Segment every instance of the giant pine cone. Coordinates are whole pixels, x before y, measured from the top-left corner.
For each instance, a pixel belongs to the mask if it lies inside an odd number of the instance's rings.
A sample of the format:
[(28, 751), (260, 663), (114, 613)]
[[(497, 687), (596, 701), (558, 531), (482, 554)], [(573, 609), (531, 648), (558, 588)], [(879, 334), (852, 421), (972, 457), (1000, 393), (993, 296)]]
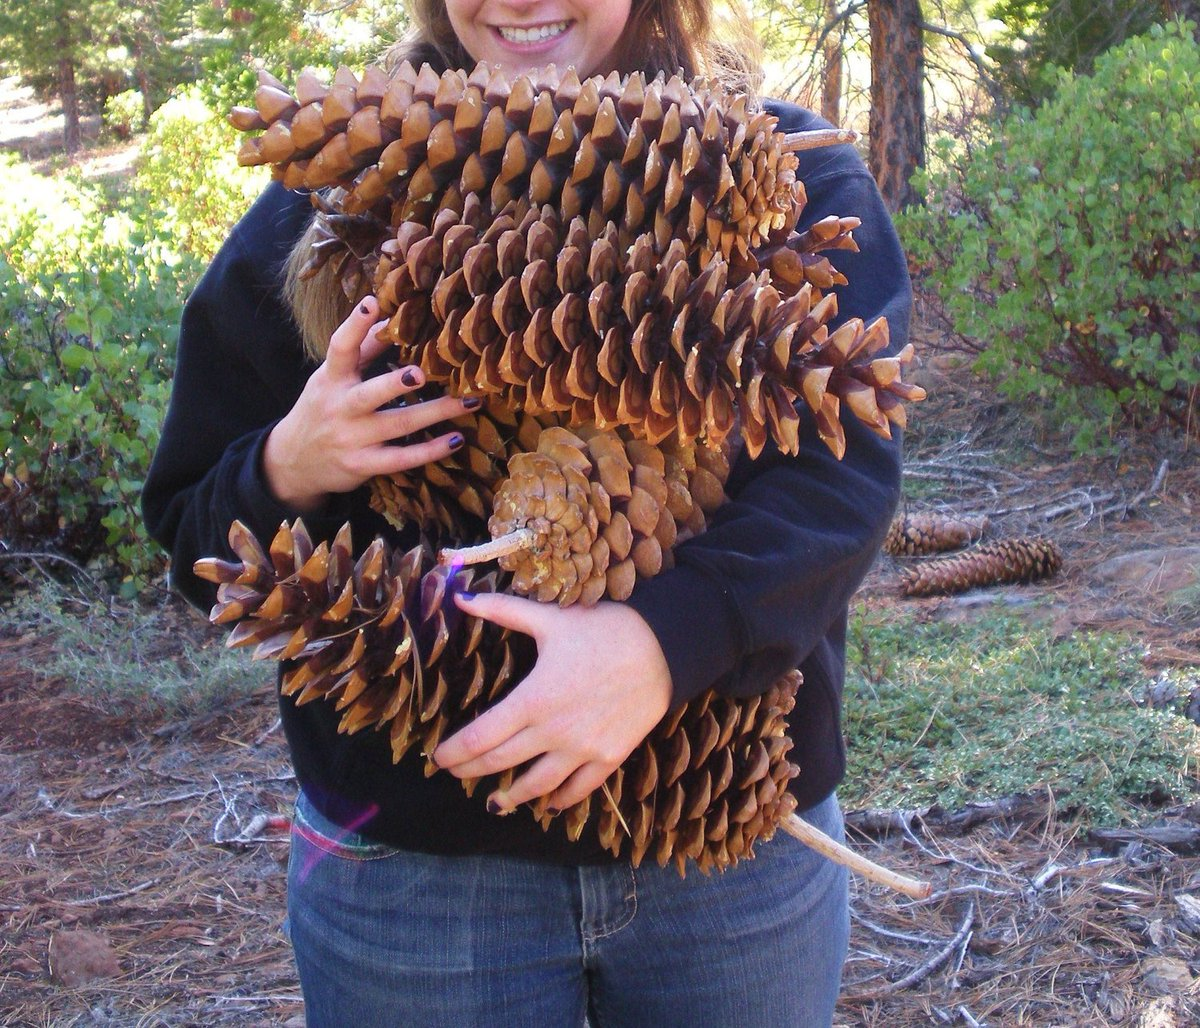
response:
[(912, 352), (879, 359), (887, 340), (886, 324), (851, 321), (829, 334), (837, 300), (819, 291), (842, 280), (815, 251), (852, 247), (853, 219), (830, 218), (802, 233), (794, 232), (805, 195), (774, 118), (699, 83), (611, 77), (585, 80), (551, 70), (509, 81), (486, 67), (441, 74), (404, 66), (391, 78), (372, 68), (360, 80), (343, 68), (329, 88), (302, 74), (294, 97), (268, 75), (256, 95), (256, 108), (235, 110), (232, 121), (243, 129), (267, 128), (243, 145), (243, 163), (272, 163), (287, 186), (313, 188), (336, 183), (349, 189), (335, 205), (358, 222), (330, 221), (315, 260), (329, 259), (338, 232), (378, 241), (350, 279), (370, 277), (401, 353), (455, 393), (495, 395), (528, 412), (558, 412), (574, 424), (625, 425), (654, 442), (671, 435), (719, 444), (738, 424), (753, 454), (771, 437), (787, 453), (798, 450), (797, 400), (808, 404), (823, 439), (840, 455), (845, 443), (837, 413), (843, 400), (874, 430), (886, 436), (891, 422), (904, 424), (902, 401), (924, 395), (899, 377)]
[[(239, 562), (206, 558), (195, 565), (198, 576), (220, 584), (211, 619), (216, 623), (237, 622), (227, 644), (255, 647), (254, 657), (294, 661), (283, 677), (282, 691), (301, 704), (322, 698), (343, 712), (339, 730), (350, 734), (371, 727), (388, 730), (395, 762), (416, 745), (428, 755), (443, 738), (504, 697), (533, 663), (532, 640), (461, 612), (452, 602), (457, 572), (434, 564), (425, 546), (400, 554), (377, 538), (355, 562), (348, 525), (331, 544), (314, 545), (301, 522), (281, 527), (267, 552), (239, 522), (231, 526), (230, 542)], [(793, 671), (763, 695), (739, 702), (711, 691), (668, 714), (595, 795), (595, 818), (592, 796), (562, 812), (569, 835), (576, 840), (589, 825), (613, 855), (628, 855), (636, 866), (649, 852), (663, 866), (673, 859), (682, 874), (689, 858), (704, 870), (725, 867), (753, 853), (754, 842), (768, 837), (795, 806), (785, 786), (798, 771), (789, 761), (784, 719), (800, 680)], [(498, 584), (494, 573), (472, 582), (469, 573), (461, 585), (477, 591), (494, 591)], [(544, 828), (552, 819), (543, 802), (534, 809)], [(510, 770), (499, 777), (500, 788), (509, 785), (518, 771)], [(479, 782), (468, 779), (463, 785), (471, 793)]]

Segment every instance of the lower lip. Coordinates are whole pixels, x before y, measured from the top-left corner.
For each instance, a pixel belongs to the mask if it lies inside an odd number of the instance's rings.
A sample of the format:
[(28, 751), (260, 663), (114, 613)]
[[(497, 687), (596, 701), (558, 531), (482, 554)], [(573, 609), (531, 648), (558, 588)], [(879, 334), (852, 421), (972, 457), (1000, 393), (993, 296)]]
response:
[(555, 35), (529, 42), (511, 40), (503, 36), (497, 28), (492, 29), (494, 37), (504, 47), (516, 53), (527, 54), (537, 54), (549, 51), (566, 38), (573, 27), (573, 23), (568, 25), (566, 29)]

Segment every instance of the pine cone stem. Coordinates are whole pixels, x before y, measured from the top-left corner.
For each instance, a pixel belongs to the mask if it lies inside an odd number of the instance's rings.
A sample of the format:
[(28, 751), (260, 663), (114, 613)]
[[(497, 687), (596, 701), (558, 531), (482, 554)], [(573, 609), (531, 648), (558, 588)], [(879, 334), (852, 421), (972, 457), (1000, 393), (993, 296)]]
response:
[(860, 135), (852, 129), (838, 128), (809, 130), (785, 134), (783, 138), (782, 149), (787, 152), (796, 152), (820, 148), (827, 146), (856, 142)]
[(466, 566), (498, 559), (528, 548), (535, 540), (535, 534), (531, 529), (521, 528), (484, 544), (462, 548), (443, 548), (438, 553), (438, 563), (444, 565)]
[(926, 899), (932, 894), (932, 887), (930, 883), (903, 876), (876, 863), (837, 842), (795, 814), (790, 814), (779, 823), (779, 828), (838, 865), (845, 867), (866, 879), (915, 899)]

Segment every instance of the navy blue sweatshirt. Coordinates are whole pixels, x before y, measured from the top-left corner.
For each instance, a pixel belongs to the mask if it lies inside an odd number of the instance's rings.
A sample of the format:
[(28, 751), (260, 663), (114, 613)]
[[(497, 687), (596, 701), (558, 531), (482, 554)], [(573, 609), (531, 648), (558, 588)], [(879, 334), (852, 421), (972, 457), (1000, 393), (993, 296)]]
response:
[[(846, 455), (837, 461), (805, 418), (799, 455), (786, 457), (768, 446), (756, 461), (740, 455), (726, 489), (731, 501), (718, 511), (708, 531), (676, 547), (676, 568), (638, 584), (629, 602), (653, 629), (667, 659), (676, 704), (711, 687), (739, 697), (763, 691), (786, 670), (799, 667), (805, 677), (789, 720), (793, 760), (802, 770), (791, 786), (803, 810), (830, 795), (846, 770), (840, 718), (848, 602), (872, 563), (899, 497), (900, 443), (879, 438), (846, 413)], [(243, 520), (265, 544), (283, 521), (297, 515), (271, 496), (261, 466), (262, 446), (271, 429), (292, 407), (312, 370), (280, 292), (281, 267), (313, 213), (307, 198), (272, 184), (234, 230), (193, 293), (183, 315), (172, 398), (142, 499), (148, 531), (171, 552), (173, 587), (205, 612), (215, 600), (215, 587), (191, 574), (199, 556), (230, 556), (225, 536), (233, 519)], [(337, 734), (339, 714), (325, 701), (299, 706), (281, 697), (281, 716), (299, 782), (325, 816), (394, 846), (439, 853), (505, 853), (566, 864), (605, 862), (613, 858), (587, 838), (571, 844), (558, 824), (545, 833), (525, 810), (501, 819), (485, 812), (485, 789), (468, 799), (457, 779), (444, 772), (425, 779), (422, 759), (415, 751), (393, 766), (386, 733)], [(832, 256), (850, 284), (838, 288), (839, 320), (888, 318), (893, 352), (906, 343), (912, 297), (903, 254), (875, 184), (852, 147), (838, 146), (800, 154), (799, 173), (809, 195), (799, 229), (829, 215), (860, 217), (859, 253), (840, 251)], [(330, 538), (347, 519), (360, 549), (377, 535), (411, 546), (369, 508), (365, 487), (333, 499), (318, 516), (304, 515), (313, 538)], [(825, 126), (818, 117), (796, 106), (768, 102), (785, 132)]]

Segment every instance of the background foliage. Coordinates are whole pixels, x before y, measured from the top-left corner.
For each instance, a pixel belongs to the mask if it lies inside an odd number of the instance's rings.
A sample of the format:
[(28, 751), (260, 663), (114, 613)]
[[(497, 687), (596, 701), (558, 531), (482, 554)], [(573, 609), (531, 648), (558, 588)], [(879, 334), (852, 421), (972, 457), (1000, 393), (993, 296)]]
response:
[[(8, 158), (0, 166), (0, 186), (12, 200), (0, 215), (0, 405), (10, 416), (0, 427), (4, 472), (0, 496), (0, 536), (10, 549), (51, 548), (82, 564), (93, 559), (129, 593), (139, 591), (161, 568), (163, 559), (142, 528), (138, 499), (169, 393), (177, 325), (187, 291), (258, 187), (254, 177), (233, 164), (230, 132), (198, 100), (182, 98), (167, 104), (153, 116), (144, 156), (131, 187), (113, 207), (97, 188), (59, 178), (51, 180)], [(180, 208), (179, 196), (191, 197), (191, 207)]]
[(941, 168), (926, 177), (927, 207), (905, 213), (898, 221), (913, 261), (959, 332), (978, 352), (977, 368), (994, 378), (1003, 393), (1048, 409), (1073, 432), (1077, 450), (1090, 449), (1121, 428), (1171, 425), (1195, 433), (1200, 368), (1200, 48), (1189, 26), (1173, 25), (1130, 40), (1097, 60), (1093, 76), (1060, 75), (1055, 95), (1036, 111), (1020, 110), (999, 124), (991, 141), (967, 152), (943, 143)]

